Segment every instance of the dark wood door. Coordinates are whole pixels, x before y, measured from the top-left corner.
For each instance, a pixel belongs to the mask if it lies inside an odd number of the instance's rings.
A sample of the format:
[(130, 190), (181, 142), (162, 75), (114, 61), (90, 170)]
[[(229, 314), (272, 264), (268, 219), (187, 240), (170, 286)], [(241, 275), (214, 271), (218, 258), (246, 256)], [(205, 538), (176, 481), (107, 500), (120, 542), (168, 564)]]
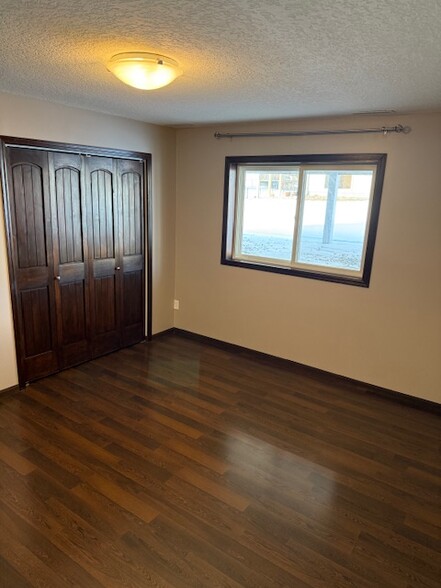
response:
[(20, 384), (27, 382), (142, 340), (145, 335), (144, 230), (144, 161), (15, 147), (5, 149), (8, 187), (6, 196), (9, 240), (11, 257), (11, 279), (16, 327)]
[(121, 265), (119, 249), (119, 233), (120, 227), (119, 218), (120, 200), (117, 196), (117, 178), (116, 163), (114, 159), (102, 157), (86, 157), (86, 177), (89, 225), (88, 230), (88, 239), (90, 247), (89, 254), (90, 265), (89, 270), (89, 283), (92, 355), (97, 356), (118, 349), (121, 345)]
[(119, 215), (121, 221), (119, 235), (119, 254), (117, 261), (120, 270), (121, 290), (121, 312), (122, 344), (126, 346), (138, 342), (144, 338), (144, 220), (143, 193), (143, 166), (142, 162), (130, 160), (117, 160), (119, 204), (120, 208)]
[(57, 338), (55, 304), (53, 255), (50, 215), (48, 156), (46, 152), (11, 147), (7, 152), (9, 207), (9, 228), (10, 250), (12, 258), (12, 282), (20, 379), (20, 383), (55, 372), (58, 368)]
[(52, 222), (56, 303), (60, 368), (68, 367), (83, 362), (91, 356), (90, 341), (90, 302), (89, 298), (87, 220), (83, 159), (81, 155), (55, 152), (49, 154), (49, 174), (51, 185)]

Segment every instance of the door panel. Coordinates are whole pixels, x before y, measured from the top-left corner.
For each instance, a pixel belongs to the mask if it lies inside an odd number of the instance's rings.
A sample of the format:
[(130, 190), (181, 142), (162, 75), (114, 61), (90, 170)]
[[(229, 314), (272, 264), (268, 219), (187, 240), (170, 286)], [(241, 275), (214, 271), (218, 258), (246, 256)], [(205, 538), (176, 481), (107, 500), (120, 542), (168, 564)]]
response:
[(140, 161), (126, 160), (118, 160), (119, 192), (121, 196), (120, 209), (121, 220), (120, 243), (121, 256), (119, 265), (122, 269), (122, 332), (123, 345), (130, 345), (142, 340), (145, 336), (144, 319), (144, 234), (143, 230), (144, 224), (143, 197), (143, 165)]
[(86, 313), (86, 300), (85, 295), (84, 280), (80, 280), (60, 285), (61, 308), (66, 310), (61, 315), (61, 346), (67, 346), (87, 342)]
[(24, 346), (25, 358), (29, 358), (50, 352), (53, 346), (53, 342), (50, 328), (51, 322), (49, 296), (48, 287), (42, 287), (31, 289), (23, 290), (20, 297), (22, 312), (22, 321), (25, 326), (24, 337)]
[[(122, 225), (123, 229), (122, 233), (123, 241), (123, 256), (142, 255), (142, 226), (143, 222), (142, 207), (142, 197), (141, 174), (132, 172), (123, 171), (121, 178), (122, 215), (123, 219)], [(120, 161), (120, 168), (126, 168), (130, 166), (138, 166), (137, 162), (130, 162)]]
[(89, 307), (86, 292), (88, 287), (87, 272), (87, 242), (85, 238), (87, 234), (87, 224), (84, 185), (84, 172), (83, 159), (80, 155), (54, 152), (49, 154), (49, 168), (51, 181), (52, 209), (52, 222), (54, 253), (55, 286), (58, 323), (58, 337), (60, 364), (61, 368), (72, 366), (90, 358), (89, 323), (88, 317)]
[[(113, 183), (113, 173), (106, 169), (97, 169), (90, 172), (90, 185), (92, 209), (93, 227), (93, 254), (94, 260), (115, 258), (114, 239), (115, 241), (114, 212)], [(99, 161), (97, 164), (104, 163)]]
[(116, 183), (115, 163), (113, 159), (102, 157), (87, 157), (86, 178), (88, 193), (90, 225), (89, 230), (89, 241), (91, 245), (90, 266), (89, 274), (90, 280), (90, 295), (92, 346), (92, 355), (96, 356), (118, 349), (121, 345), (121, 320), (120, 316), (121, 292), (118, 261), (115, 254), (118, 247), (118, 233), (119, 229), (118, 216), (119, 208), (116, 193), (117, 188)]
[[(63, 264), (75, 262), (84, 262), (83, 248), (82, 210), (80, 177), (81, 161), (75, 156), (60, 156), (58, 153), (53, 155), (55, 171), (55, 202), (56, 218), (58, 225), (59, 263)], [(78, 165), (79, 169), (68, 167), (56, 167), (60, 165), (67, 164), (69, 159), (71, 164)]]
[(141, 270), (134, 272), (124, 272), (123, 281), (124, 315), (124, 328), (123, 333), (125, 346), (138, 342), (144, 338), (143, 325), (143, 316), (144, 312), (143, 305), (143, 273)]
[(95, 278), (95, 334), (100, 335), (108, 333), (113, 333), (117, 328), (116, 305), (116, 298), (115, 294), (116, 288), (115, 281), (115, 276), (109, 276), (105, 277), (99, 277)]
[(12, 236), (10, 234), (15, 298), (15, 313), (17, 324), (17, 344), (19, 352), (20, 384), (58, 370), (58, 359), (56, 347), (56, 332), (55, 297), (53, 279), (53, 263), (50, 221), (50, 207), (47, 156), (46, 152), (17, 148), (8, 148), (6, 152), (9, 199), (9, 214)]
[(15, 218), (18, 249), (18, 267), (23, 269), (27, 268), (47, 266), (46, 241), (46, 232), (44, 220), (43, 173), (42, 167), (29, 163), (19, 163), (12, 168), (13, 191), (15, 199)]

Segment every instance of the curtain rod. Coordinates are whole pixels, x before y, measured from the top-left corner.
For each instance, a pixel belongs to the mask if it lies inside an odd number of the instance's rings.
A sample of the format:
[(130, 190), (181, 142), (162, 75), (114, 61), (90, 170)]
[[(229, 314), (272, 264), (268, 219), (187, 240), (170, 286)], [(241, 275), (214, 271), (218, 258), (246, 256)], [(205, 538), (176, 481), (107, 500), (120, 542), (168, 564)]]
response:
[(407, 134), (411, 131), (411, 127), (401, 125), (397, 125), (388, 127), (385, 126), (377, 128), (355, 129), (331, 130), (312, 130), (292, 131), (270, 132), (259, 132), (227, 133), (215, 132), (213, 136), (217, 139), (232, 138), (274, 137), (308, 136), (321, 135), (331, 135), (354, 134), (381, 134), (386, 135), (389, 133), (402, 133)]

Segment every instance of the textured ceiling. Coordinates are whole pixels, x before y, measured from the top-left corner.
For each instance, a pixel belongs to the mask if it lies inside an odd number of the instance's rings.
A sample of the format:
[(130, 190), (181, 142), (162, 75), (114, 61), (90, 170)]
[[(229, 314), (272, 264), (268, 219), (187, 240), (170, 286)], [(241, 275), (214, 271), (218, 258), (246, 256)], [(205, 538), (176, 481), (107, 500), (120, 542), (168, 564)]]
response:
[[(400, 111), (441, 109), (441, 0), (99, 0), (0, 0), (0, 90), (161, 124), (179, 124), (305, 117), (388, 109)], [(185, 73), (168, 87), (150, 93), (128, 88), (106, 71), (105, 63), (113, 54), (129, 50), (153, 51), (177, 59)]]

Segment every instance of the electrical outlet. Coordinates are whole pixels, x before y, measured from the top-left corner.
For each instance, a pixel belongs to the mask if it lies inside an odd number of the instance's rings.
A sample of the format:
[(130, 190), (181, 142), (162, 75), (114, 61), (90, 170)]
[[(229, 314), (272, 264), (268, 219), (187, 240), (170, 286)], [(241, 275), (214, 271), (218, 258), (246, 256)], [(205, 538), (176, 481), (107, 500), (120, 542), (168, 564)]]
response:
[(174, 310), (179, 310), (179, 300), (176, 300), (175, 298), (173, 306)]

